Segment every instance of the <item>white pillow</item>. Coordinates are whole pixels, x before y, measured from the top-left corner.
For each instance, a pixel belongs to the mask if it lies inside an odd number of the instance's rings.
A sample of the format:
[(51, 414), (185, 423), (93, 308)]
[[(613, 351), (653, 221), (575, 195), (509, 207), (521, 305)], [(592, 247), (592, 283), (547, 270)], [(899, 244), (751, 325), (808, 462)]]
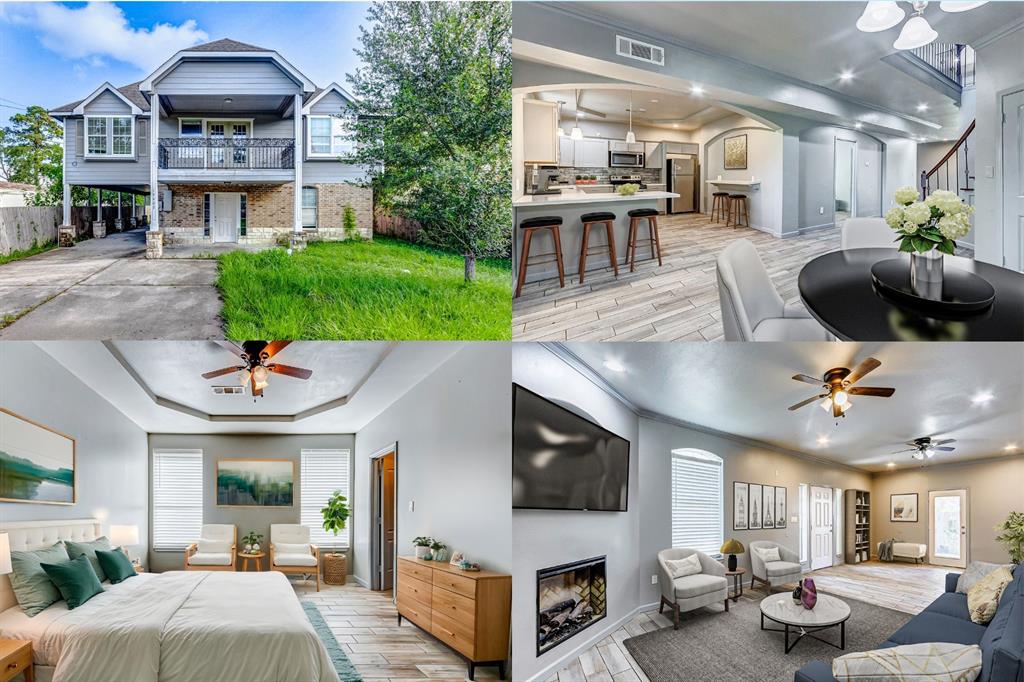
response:
[(295, 544), (274, 542), (274, 550), (276, 554), (303, 554), (307, 555), (311, 553), (310, 547), (310, 543), (300, 544)]
[(950, 680), (971, 682), (977, 678), (982, 669), (982, 653), (979, 645), (964, 645), (952, 643), (921, 643), (849, 654), (833, 659), (832, 674), (838, 682), (884, 682)]
[(1013, 570), (1013, 564), (1000, 564), (978, 561), (971, 561), (964, 572), (959, 576), (955, 591), (958, 593), (967, 594), (970, 588), (989, 574), (1001, 567), (1005, 567), (1008, 570)]
[(232, 543), (228, 541), (201, 540), (200, 539), (197, 544), (198, 552), (201, 553), (219, 553), (217, 554), (229, 553)]
[(665, 560), (670, 576), (673, 580), (681, 577), (702, 573), (702, 568), (699, 557), (696, 553), (685, 558), (677, 560)]
[(763, 562), (782, 561), (778, 547), (772, 547), (770, 548), (756, 548), (755, 550)]

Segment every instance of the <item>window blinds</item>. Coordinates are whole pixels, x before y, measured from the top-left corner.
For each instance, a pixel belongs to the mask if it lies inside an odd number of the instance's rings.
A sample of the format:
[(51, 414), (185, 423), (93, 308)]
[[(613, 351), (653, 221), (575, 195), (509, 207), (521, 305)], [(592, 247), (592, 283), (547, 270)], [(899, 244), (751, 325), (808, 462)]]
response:
[(683, 449), (672, 451), (672, 547), (694, 549), (716, 557), (720, 555), (720, 549), (723, 542), (723, 483), (722, 460), (715, 455), (701, 451)]
[(153, 550), (182, 550), (199, 539), (203, 518), (203, 450), (154, 450), (153, 455), (152, 503), (153, 513)]
[(342, 548), (349, 548), (350, 526), (336, 536), (324, 530), (321, 510), (336, 490), (340, 490), (351, 502), (350, 477), (350, 449), (302, 449), (301, 455), (300, 506), (301, 506), (300, 523), (310, 529), (311, 542), (321, 547)]

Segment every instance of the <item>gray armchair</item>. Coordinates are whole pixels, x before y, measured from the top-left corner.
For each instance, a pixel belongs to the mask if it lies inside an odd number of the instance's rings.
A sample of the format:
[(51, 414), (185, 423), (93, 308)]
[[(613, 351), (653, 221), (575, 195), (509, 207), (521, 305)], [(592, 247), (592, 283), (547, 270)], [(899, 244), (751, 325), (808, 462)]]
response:
[[(750, 542), (748, 546), (752, 570), (751, 589), (755, 588), (757, 582), (764, 583), (770, 593), (772, 588), (799, 581), (803, 577), (798, 554), (774, 541), (759, 540)], [(757, 550), (769, 549), (777, 546), (781, 561), (764, 562)]]
[[(707, 555), (696, 550), (679, 548), (661, 550), (658, 554), (659, 572), (659, 582), (662, 593), (659, 609), (660, 614), (667, 604), (673, 611), (674, 629), (678, 629), (680, 612), (687, 612), (720, 601), (724, 603), (725, 612), (729, 610), (728, 587), (724, 566)], [(698, 555), (703, 572), (673, 579), (665, 562), (682, 559), (694, 554)]]

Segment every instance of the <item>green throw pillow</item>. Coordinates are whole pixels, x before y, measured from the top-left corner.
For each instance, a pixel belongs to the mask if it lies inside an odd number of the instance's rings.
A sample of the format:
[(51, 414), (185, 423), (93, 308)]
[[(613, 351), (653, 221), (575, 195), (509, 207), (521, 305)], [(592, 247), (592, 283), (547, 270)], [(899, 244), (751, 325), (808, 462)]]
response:
[(94, 596), (104, 591), (88, 557), (84, 555), (63, 564), (41, 564), (43, 569), (60, 591), (70, 610), (77, 608)]
[(112, 584), (118, 583), (128, 578), (136, 575), (135, 569), (131, 562), (121, 548), (109, 551), (101, 550), (97, 549), (95, 554), (104, 572)]
[(61, 594), (42, 567), (40, 563), (59, 564), (69, 561), (69, 557), (63, 543), (59, 542), (48, 548), (31, 551), (11, 551), (12, 572), (9, 577), (16, 598), (23, 611), (30, 617), (35, 616), (53, 603), (61, 600)]
[(101, 582), (107, 579), (103, 569), (96, 557), (96, 549), (107, 551), (112, 549), (108, 540), (104, 535), (92, 541), (82, 542), (65, 541), (65, 544), (69, 558), (74, 559), (83, 555), (87, 556), (97, 576)]

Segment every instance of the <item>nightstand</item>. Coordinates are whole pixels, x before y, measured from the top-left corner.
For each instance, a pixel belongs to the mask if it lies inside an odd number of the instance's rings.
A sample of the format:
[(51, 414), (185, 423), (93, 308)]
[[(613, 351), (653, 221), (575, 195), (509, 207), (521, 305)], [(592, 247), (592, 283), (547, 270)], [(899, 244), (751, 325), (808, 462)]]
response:
[(32, 645), (30, 640), (8, 639), (0, 639), (0, 682), (8, 682), (23, 673), (25, 682), (34, 682), (33, 668)]

